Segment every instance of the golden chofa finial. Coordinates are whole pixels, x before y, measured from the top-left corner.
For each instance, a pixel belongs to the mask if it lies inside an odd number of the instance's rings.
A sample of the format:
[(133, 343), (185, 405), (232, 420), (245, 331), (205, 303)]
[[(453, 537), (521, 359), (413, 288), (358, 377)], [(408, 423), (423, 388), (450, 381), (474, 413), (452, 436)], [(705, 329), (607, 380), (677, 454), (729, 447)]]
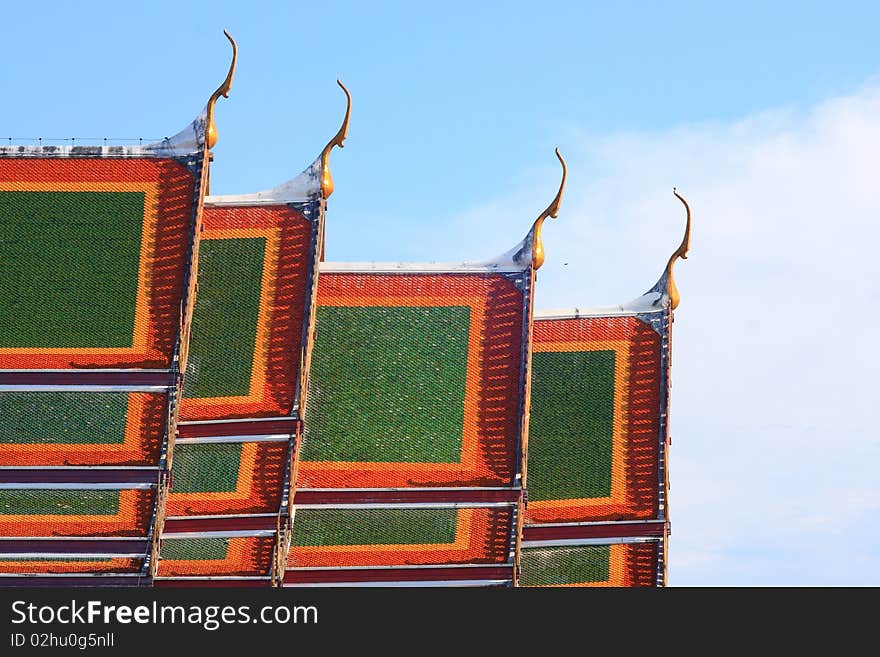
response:
[(668, 292), (671, 308), (674, 310), (679, 304), (681, 298), (674, 280), (673, 271), (673, 267), (678, 258), (687, 259), (687, 255), (689, 248), (691, 229), (691, 210), (686, 200), (673, 188), (674, 195), (679, 199), (686, 209), (686, 225), (683, 239), (677, 250), (673, 253), (668, 262), (667, 267)]
[(232, 59), (227, 76), (223, 83), (219, 86), (209, 99), (207, 104), (206, 131), (206, 142), (208, 150), (213, 148), (217, 141), (218, 135), (214, 118), (214, 108), (217, 101), (221, 96), (228, 99), (228, 94), (231, 88), (237, 60), (237, 44), (225, 29), (224, 34), (231, 44), (233, 50)]
[(533, 225), (532, 261), (534, 269), (540, 268), (544, 262), (544, 251), (541, 236), (542, 226), (545, 219), (549, 217), (553, 218), (557, 217), (562, 198), (567, 176), (567, 167), (565, 161), (561, 155), (557, 147), (555, 153), (561, 164), (562, 168), (562, 177), (558, 191), (555, 197), (548, 207), (543, 211), (535, 221)]
[(334, 192), (334, 184), (329, 166), (329, 157), (333, 146), (344, 147), (344, 142), (348, 134), (352, 103), (351, 96), (347, 88), (337, 78), (337, 83), (346, 95), (347, 101), (347, 105), (346, 112), (341, 127), (334, 137), (330, 140), (324, 148), (321, 154), (321, 161), (322, 175), (321, 186), (324, 198), (328, 198)]

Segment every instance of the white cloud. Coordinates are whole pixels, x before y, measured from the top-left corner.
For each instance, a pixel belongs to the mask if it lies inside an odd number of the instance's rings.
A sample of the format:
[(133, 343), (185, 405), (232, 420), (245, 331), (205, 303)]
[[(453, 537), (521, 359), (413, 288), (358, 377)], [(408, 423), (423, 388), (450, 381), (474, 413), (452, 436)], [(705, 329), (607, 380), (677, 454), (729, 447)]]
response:
[[(677, 184), (695, 212), (691, 257), (676, 266), (682, 301), (675, 324), (672, 411), (672, 518), (670, 578), (673, 584), (880, 584), (880, 433), (873, 419), (878, 405), (880, 300), (875, 282), (880, 221), (880, 89), (868, 88), (852, 96), (832, 99), (806, 111), (782, 110), (748, 117), (736, 123), (683, 126), (668, 131), (594, 137), (577, 134), (564, 149), (571, 174), (561, 217), (545, 226), (547, 263), (539, 275), (538, 308), (617, 304), (639, 295), (654, 283), (680, 239), (685, 215), (670, 190)], [(517, 194), (462, 214), (443, 227), (448, 235), (471, 234), (473, 246), (505, 249), (542, 207), (535, 199), (551, 199), (557, 175), (548, 149), (548, 164), (524, 176)]]

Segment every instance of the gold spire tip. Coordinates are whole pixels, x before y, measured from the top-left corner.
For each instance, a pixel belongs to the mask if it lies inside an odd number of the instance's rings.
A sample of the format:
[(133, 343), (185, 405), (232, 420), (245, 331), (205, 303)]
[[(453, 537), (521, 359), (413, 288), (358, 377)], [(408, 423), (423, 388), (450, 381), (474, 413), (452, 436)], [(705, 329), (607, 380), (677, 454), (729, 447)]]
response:
[(562, 199), (567, 177), (567, 168), (566, 163), (557, 147), (555, 153), (562, 167), (562, 177), (557, 194), (553, 200), (534, 222), (532, 230), (533, 234), (532, 255), (533, 266), (536, 270), (542, 266), (545, 257), (541, 234), (543, 222), (548, 217), (553, 218), (557, 218), (559, 209)]
[(346, 95), (347, 103), (346, 111), (341, 125), (337, 133), (327, 144), (322, 151), (321, 156), (321, 165), (322, 173), (321, 188), (325, 199), (333, 193), (334, 189), (334, 184), (329, 166), (329, 155), (335, 145), (340, 148), (344, 148), (344, 142), (348, 135), (352, 104), (351, 94), (342, 82), (337, 79), (337, 83)]
[(208, 149), (213, 148), (217, 141), (218, 135), (214, 118), (214, 107), (220, 96), (227, 98), (232, 85), (237, 59), (237, 44), (225, 29), (223, 33), (229, 41), (232, 47), (232, 58), (226, 78), (210, 97), (207, 104), (206, 131), (206, 142)]
[(673, 188), (673, 193), (681, 202), (684, 206), (686, 211), (686, 225), (684, 235), (681, 243), (674, 253), (670, 257), (668, 262), (666, 271), (668, 283), (668, 291), (671, 307), (673, 310), (678, 307), (680, 300), (680, 295), (674, 280), (673, 269), (675, 263), (679, 258), (686, 259), (690, 246), (691, 224), (691, 211), (687, 202), (683, 196), (678, 193), (676, 188)]

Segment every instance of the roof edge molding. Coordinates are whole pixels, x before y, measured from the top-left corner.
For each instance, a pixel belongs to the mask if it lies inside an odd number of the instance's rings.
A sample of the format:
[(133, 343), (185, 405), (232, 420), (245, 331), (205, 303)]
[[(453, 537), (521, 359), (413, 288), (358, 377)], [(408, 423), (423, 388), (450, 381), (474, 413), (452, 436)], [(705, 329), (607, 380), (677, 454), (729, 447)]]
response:
[(210, 97), (206, 106), (206, 144), (208, 149), (213, 148), (216, 144), (218, 138), (218, 134), (214, 117), (214, 108), (220, 96), (227, 98), (232, 85), (237, 59), (237, 44), (224, 28), (223, 33), (229, 41), (232, 47), (232, 58), (226, 78)]
[(335, 135), (322, 150), (319, 156), (299, 175), (273, 188), (248, 194), (214, 195), (206, 197), (206, 203), (213, 205), (259, 205), (292, 203), (309, 201), (320, 196), (326, 198), (335, 190), (329, 167), (329, 155), (335, 145), (341, 149), (348, 134), (352, 103), (350, 93), (340, 80), (336, 81), (345, 94), (347, 102), (346, 111), (341, 126)]
[(556, 148), (555, 153), (562, 167), (562, 176), (556, 196), (542, 213), (535, 220), (528, 234), (517, 246), (495, 259), (492, 263), (507, 269), (523, 270), (531, 266), (536, 270), (544, 264), (545, 254), (542, 239), (542, 229), (545, 218), (557, 218), (567, 179), (567, 165), (558, 148)]
[(344, 148), (344, 142), (348, 135), (352, 104), (351, 94), (348, 90), (338, 78), (336, 82), (345, 94), (347, 102), (345, 115), (342, 123), (338, 131), (323, 149), (320, 157), (322, 174), (321, 183), (321, 188), (325, 199), (333, 193), (335, 187), (329, 165), (329, 157), (333, 147)]
[(521, 265), (513, 262), (491, 261), (439, 262), (328, 262), (322, 261), (319, 265), (320, 273), (327, 273), (419, 274), (458, 273), (515, 273), (522, 272), (525, 268)]
[(690, 247), (691, 225), (691, 211), (687, 202), (683, 196), (678, 193), (676, 188), (673, 188), (674, 195), (681, 201), (686, 211), (686, 225), (684, 235), (681, 243), (678, 248), (670, 257), (664, 274), (667, 281), (667, 292), (672, 309), (677, 308), (680, 302), (680, 295), (674, 280), (673, 269), (675, 264), (678, 259), (687, 259), (687, 255)]

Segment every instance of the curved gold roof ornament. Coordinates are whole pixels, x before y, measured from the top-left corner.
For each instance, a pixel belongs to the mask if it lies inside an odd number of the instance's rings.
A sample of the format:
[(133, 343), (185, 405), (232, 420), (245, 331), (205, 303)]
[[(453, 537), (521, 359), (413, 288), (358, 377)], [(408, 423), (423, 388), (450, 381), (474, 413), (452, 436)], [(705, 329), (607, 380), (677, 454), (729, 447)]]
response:
[(679, 304), (681, 298), (674, 280), (673, 271), (674, 264), (679, 258), (683, 259), (687, 259), (687, 254), (689, 250), (691, 227), (691, 210), (686, 200), (678, 193), (676, 188), (673, 188), (674, 195), (679, 199), (686, 209), (686, 226), (683, 239), (679, 247), (671, 256), (667, 265), (666, 272), (668, 283), (668, 292), (671, 308), (674, 310)]
[(322, 151), (320, 158), (322, 171), (321, 188), (325, 199), (331, 195), (335, 188), (329, 166), (329, 157), (333, 147), (344, 148), (344, 142), (348, 134), (352, 105), (352, 101), (350, 93), (343, 83), (337, 79), (337, 83), (346, 95), (347, 104), (345, 115), (341, 126), (337, 133), (327, 144)]
[(217, 141), (218, 135), (214, 118), (214, 107), (220, 96), (227, 98), (232, 85), (237, 59), (237, 44), (225, 29), (224, 34), (231, 44), (233, 49), (232, 58), (227, 76), (223, 82), (210, 97), (207, 104), (206, 113), (206, 144), (208, 149), (213, 148)]
[(549, 217), (552, 218), (557, 218), (567, 178), (567, 166), (557, 147), (555, 153), (561, 164), (562, 168), (562, 177), (558, 191), (555, 197), (548, 207), (544, 210), (534, 222), (532, 230), (533, 235), (532, 252), (532, 261), (534, 269), (540, 268), (544, 262), (545, 256), (541, 236), (542, 226), (545, 219)]

